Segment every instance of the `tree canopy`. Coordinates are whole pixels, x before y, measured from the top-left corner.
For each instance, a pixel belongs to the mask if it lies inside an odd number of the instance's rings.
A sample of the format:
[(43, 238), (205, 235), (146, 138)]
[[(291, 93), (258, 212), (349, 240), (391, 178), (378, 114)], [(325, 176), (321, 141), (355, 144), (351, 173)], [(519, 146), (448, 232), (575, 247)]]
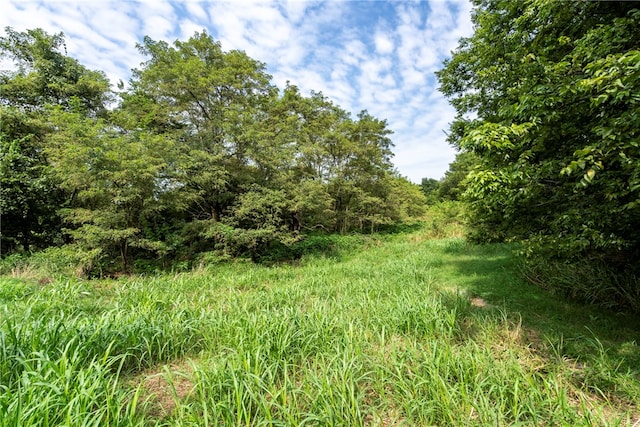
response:
[(472, 37), (464, 38), (438, 75), (442, 91), (457, 110), (457, 117), (451, 127), (450, 143), (477, 155), (479, 163), (468, 177), (466, 195), (471, 207), (475, 238), (484, 241), (524, 240), (530, 253), (562, 260), (588, 259), (623, 270), (636, 267), (640, 249), (640, 64), (640, 10), (634, 2), (571, 2), (475, 0), (472, 19), (476, 29)]
[(129, 271), (138, 259), (190, 260), (202, 252), (249, 256), (258, 260), (274, 248), (290, 245), (312, 232), (371, 231), (421, 214), (425, 200), (418, 187), (397, 174), (391, 162), (393, 146), (387, 122), (362, 111), (354, 118), (319, 92), (305, 96), (291, 83), (281, 90), (273, 85), (264, 65), (240, 51), (226, 51), (205, 31), (173, 44), (146, 38), (137, 46), (146, 59), (134, 72), (127, 88), (113, 93), (103, 72), (88, 70), (66, 54), (63, 34), (50, 35), (39, 29), (20, 33), (9, 28), (0, 40), (2, 59), (14, 59), (14, 68), (0, 73), (2, 200), (2, 241), (4, 250), (31, 249), (38, 235), (37, 248), (69, 242), (85, 251), (90, 269)]
[(39, 29), (17, 32), (7, 27), (5, 36), (0, 38), (0, 51), (2, 60), (14, 62), (14, 68), (0, 71), (0, 216), (2, 220), (2, 230), (0, 244), (6, 251), (21, 246), (28, 251), (32, 244), (41, 246), (52, 244), (59, 224), (58, 208), (64, 204), (64, 200), (52, 176), (52, 170), (45, 151), (49, 138), (54, 130), (47, 119), (49, 108), (54, 106), (67, 112), (80, 111), (85, 115), (95, 117), (103, 114), (110, 94), (108, 81), (103, 73), (89, 70), (62, 52), (65, 47), (63, 34), (50, 35)]

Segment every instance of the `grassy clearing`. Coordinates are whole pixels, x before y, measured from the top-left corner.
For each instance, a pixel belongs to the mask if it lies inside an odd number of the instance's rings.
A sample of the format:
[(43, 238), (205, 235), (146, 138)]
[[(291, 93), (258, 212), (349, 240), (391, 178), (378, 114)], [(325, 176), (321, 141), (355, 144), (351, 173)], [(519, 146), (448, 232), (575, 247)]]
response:
[(479, 425), (633, 425), (640, 417), (640, 326), (637, 321), (599, 310), (572, 306), (518, 280), (509, 246), (471, 246), (461, 239), (429, 240), (425, 230), (416, 230), (404, 235), (371, 237), (362, 247), (330, 256), (306, 256), (296, 265), (261, 266), (245, 263), (219, 265), (183, 274), (87, 281), (59, 278), (44, 284), (34, 274), (0, 280), (0, 426), (117, 425), (201, 426), (206, 425)]

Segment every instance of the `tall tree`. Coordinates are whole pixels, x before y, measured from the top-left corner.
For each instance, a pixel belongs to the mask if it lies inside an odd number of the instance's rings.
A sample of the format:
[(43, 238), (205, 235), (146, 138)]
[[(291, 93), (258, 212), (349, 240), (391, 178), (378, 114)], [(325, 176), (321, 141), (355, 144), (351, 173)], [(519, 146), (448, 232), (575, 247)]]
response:
[(128, 272), (131, 262), (131, 250), (135, 248), (161, 254), (167, 250), (166, 244), (148, 234), (145, 225), (155, 212), (162, 209), (167, 190), (163, 172), (166, 168), (172, 144), (166, 137), (142, 131), (132, 131), (117, 127), (112, 123), (71, 112), (64, 112), (57, 106), (50, 116), (51, 123), (59, 130), (49, 138), (49, 144), (46, 150), (61, 188), (71, 195), (70, 203), (61, 211), (68, 227), (68, 232), (80, 247), (91, 254), (93, 268), (111, 267), (114, 259), (120, 260), (118, 270)]
[(478, 163), (478, 159), (474, 153), (464, 151), (457, 154), (454, 161), (450, 165), (443, 178), (440, 182), (437, 191), (438, 197), (442, 200), (460, 200), (461, 197), (465, 190), (465, 181), (467, 177), (473, 170)]
[(423, 193), (430, 204), (436, 203), (438, 200), (438, 192), (440, 181), (434, 178), (428, 178), (424, 177), (426, 178), (422, 178), (420, 186)]
[(300, 121), (296, 146), (295, 164), (299, 180), (312, 180), (323, 184), (327, 195), (332, 202), (333, 220), (332, 230), (344, 232), (351, 229), (388, 222), (378, 210), (384, 205), (384, 198), (390, 190), (387, 178), (392, 174), (392, 142), (389, 136), (392, 132), (388, 129), (386, 121), (374, 118), (366, 111), (360, 112), (354, 122), (349, 113), (334, 104), (321, 93), (312, 93), (309, 98), (298, 97), (295, 109)]
[(146, 38), (138, 48), (148, 59), (133, 75), (129, 88), (120, 87), (120, 105), (107, 107), (112, 96), (104, 73), (91, 71), (66, 55), (63, 34), (49, 35), (39, 29), (20, 33), (7, 28), (7, 36), (1, 38), (3, 59), (14, 59), (14, 69), (0, 73), (1, 148), (0, 157), (2, 244), (12, 248), (50, 245), (65, 221), (64, 239), (72, 240), (104, 267), (129, 271), (136, 255), (192, 255), (197, 251), (222, 249), (233, 253), (257, 254), (298, 240), (304, 231), (319, 229), (330, 231), (373, 230), (378, 226), (419, 214), (423, 201), (416, 186), (397, 176), (391, 164), (392, 144), (387, 123), (363, 111), (355, 119), (320, 93), (303, 96), (290, 84), (281, 93), (273, 86), (263, 64), (238, 51), (223, 52), (220, 45), (204, 32), (171, 44)]
[(448, 96), (459, 114), (452, 126), (450, 142), (479, 156), (481, 167), (470, 176), (467, 192), (471, 204), (477, 239), (486, 240), (526, 239), (530, 250), (567, 260), (577, 257), (603, 261), (621, 268), (634, 266), (640, 254), (640, 235), (637, 225), (640, 220), (640, 98), (636, 95), (640, 89), (640, 11), (634, 2), (564, 2), (477, 0), (473, 12), (474, 36), (464, 39), (438, 75), (443, 93)]
[(192, 214), (198, 218), (219, 221), (225, 210), (232, 204), (240, 188), (251, 181), (246, 177), (252, 162), (249, 149), (261, 121), (260, 112), (274, 91), (263, 65), (239, 51), (223, 52), (219, 43), (214, 41), (207, 33), (197, 33), (187, 41), (176, 41), (173, 46), (146, 37), (139, 47), (140, 51), (149, 58), (141, 70), (135, 70), (132, 82), (134, 91), (150, 98), (164, 109), (171, 120), (180, 124), (183, 130), (179, 137), (183, 143), (184, 151), (178, 169), (182, 171), (183, 189), (193, 195)]
[(62, 33), (50, 35), (40, 29), (18, 32), (8, 27), (0, 41), (0, 59), (5, 63), (12, 63), (12, 68), (0, 71), (0, 219), (2, 225), (0, 243), (5, 249), (12, 249), (19, 245), (25, 250), (29, 250), (32, 244), (41, 247), (51, 243), (57, 234), (58, 224), (57, 211), (65, 199), (53, 179), (44, 148), (52, 130), (47, 123), (48, 106), (55, 105), (67, 111), (80, 111), (85, 115), (97, 116), (105, 113), (105, 104), (109, 98), (109, 83), (103, 73), (89, 70), (67, 55)]

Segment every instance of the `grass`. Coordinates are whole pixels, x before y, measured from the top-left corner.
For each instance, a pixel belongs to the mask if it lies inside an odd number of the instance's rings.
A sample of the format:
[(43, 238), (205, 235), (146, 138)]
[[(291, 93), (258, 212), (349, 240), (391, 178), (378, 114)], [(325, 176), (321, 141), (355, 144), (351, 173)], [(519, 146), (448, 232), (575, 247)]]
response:
[(417, 229), (404, 234), (374, 236), (333, 256), (306, 256), (296, 265), (263, 266), (242, 262), (203, 267), (190, 273), (87, 281), (58, 276), (46, 282), (36, 274), (0, 278), (0, 426), (116, 426), (343, 425), (347, 426), (432, 425), (512, 425), (633, 426), (640, 417), (640, 326), (636, 320), (600, 309), (571, 305), (521, 281), (510, 247), (504, 245), (472, 246), (460, 238), (432, 240), (428, 231)]

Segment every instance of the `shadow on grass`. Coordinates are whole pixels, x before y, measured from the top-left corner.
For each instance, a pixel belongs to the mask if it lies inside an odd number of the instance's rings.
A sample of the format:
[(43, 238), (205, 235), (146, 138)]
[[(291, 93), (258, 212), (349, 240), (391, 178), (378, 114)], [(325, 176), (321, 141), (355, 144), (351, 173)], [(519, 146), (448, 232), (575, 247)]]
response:
[(383, 225), (379, 227), (376, 233), (383, 235), (392, 235), (399, 234), (412, 233), (420, 230), (425, 229), (426, 225), (424, 222), (410, 222), (412, 223), (407, 223), (391, 224)]
[(640, 318), (631, 314), (617, 313), (595, 306), (586, 306), (550, 293), (527, 282), (518, 274), (518, 261), (513, 252), (513, 248), (506, 245), (491, 245), (481, 246), (467, 245), (463, 248), (457, 248), (447, 251), (454, 255), (449, 262), (460, 281), (460, 286), (468, 291), (471, 297), (479, 297), (489, 305), (498, 308), (510, 318), (520, 318), (524, 327), (534, 332), (544, 340), (543, 345), (557, 356), (580, 360), (592, 356), (603, 357), (608, 366), (614, 367), (621, 372), (631, 371), (635, 376), (636, 380), (640, 382), (640, 352), (638, 348), (640, 341)]

